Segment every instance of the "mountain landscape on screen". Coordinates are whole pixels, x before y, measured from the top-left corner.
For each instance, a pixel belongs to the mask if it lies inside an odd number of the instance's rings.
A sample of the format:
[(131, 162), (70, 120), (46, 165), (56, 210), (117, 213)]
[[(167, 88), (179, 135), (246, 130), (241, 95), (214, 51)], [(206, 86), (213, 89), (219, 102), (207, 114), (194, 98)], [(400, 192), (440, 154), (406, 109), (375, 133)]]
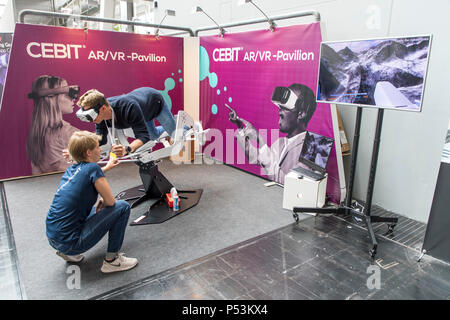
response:
[(320, 94), (318, 100), (392, 108), (399, 108), (413, 110), (420, 110), (423, 87), (427, 63), (430, 40), (429, 36), (422, 37), (352, 41), (342, 42), (322, 43), (319, 78)]

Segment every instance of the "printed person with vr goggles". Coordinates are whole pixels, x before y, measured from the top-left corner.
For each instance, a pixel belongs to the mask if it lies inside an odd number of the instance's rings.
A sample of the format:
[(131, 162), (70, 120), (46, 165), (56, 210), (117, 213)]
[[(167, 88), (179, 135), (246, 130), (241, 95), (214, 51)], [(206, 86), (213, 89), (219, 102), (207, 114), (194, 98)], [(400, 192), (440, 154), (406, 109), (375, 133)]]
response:
[[(76, 114), (80, 120), (88, 122), (94, 122), (96, 125), (96, 133), (102, 137), (100, 145), (106, 144), (110, 126), (120, 129), (132, 128), (135, 139), (129, 146), (125, 147), (113, 141), (111, 151), (118, 157), (122, 157), (133, 152), (148, 141), (158, 139), (165, 130), (171, 136), (175, 130), (175, 120), (161, 94), (158, 90), (147, 87), (141, 87), (123, 95), (106, 98), (103, 94), (95, 89), (91, 89), (81, 96), (78, 102), (80, 109)], [(162, 126), (155, 127), (154, 119), (158, 120)]]
[(70, 137), (74, 132), (80, 130), (63, 119), (63, 114), (72, 114), (74, 107), (74, 103), (78, 96), (80, 90), (79, 86), (73, 85), (69, 86), (66, 80), (55, 76), (41, 75), (32, 83), (32, 91), (28, 94), (28, 98), (33, 99), (34, 105), (29, 133), (27, 138), (26, 151), (31, 162), (32, 174), (38, 174), (59, 171), (63, 171), (70, 165), (61, 156), (61, 152), (67, 147)]
[(295, 83), (287, 87), (276, 87), (272, 94), (271, 100), (278, 108), (280, 131), (288, 135), (284, 137), (281, 137), (269, 147), (259, 133), (250, 122), (238, 117), (234, 109), (229, 115), (229, 120), (237, 125), (238, 129), (236, 133), (236, 138), (250, 163), (261, 166), (268, 178), (281, 184), (284, 184), (284, 176), (292, 169), (301, 166), (299, 159), (306, 133), (306, 128), (316, 109), (316, 100), (313, 91), (305, 85)]

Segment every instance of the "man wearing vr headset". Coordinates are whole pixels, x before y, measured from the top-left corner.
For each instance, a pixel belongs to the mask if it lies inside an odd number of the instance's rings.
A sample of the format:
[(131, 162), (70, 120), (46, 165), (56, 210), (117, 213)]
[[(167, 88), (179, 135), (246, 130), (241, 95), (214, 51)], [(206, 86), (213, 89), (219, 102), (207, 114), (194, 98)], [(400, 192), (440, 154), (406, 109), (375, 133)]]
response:
[[(115, 128), (122, 129), (131, 128), (136, 139), (128, 146), (117, 145), (113, 142), (111, 152), (115, 153), (117, 157), (122, 157), (133, 152), (151, 139), (155, 140), (165, 131), (171, 136), (175, 129), (175, 120), (161, 94), (158, 90), (147, 87), (142, 87), (123, 95), (107, 98), (100, 92), (95, 89), (91, 89), (81, 96), (78, 102), (80, 108), (77, 112), (78, 118), (83, 121), (96, 123), (96, 133), (102, 137), (100, 145), (106, 144), (109, 129), (114, 121)], [(160, 122), (162, 126), (155, 127), (154, 118)]]
[[(287, 87), (276, 87), (272, 94), (271, 100), (278, 108), (280, 131), (287, 134), (285, 137), (281, 137), (269, 147), (251, 123), (231, 113), (229, 118), (231, 122), (235, 123), (239, 128), (236, 133), (236, 139), (244, 151), (246, 156), (250, 163), (260, 165), (264, 170), (268, 178), (279, 183), (284, 184), (284, 177), (291, 169), (301, 165), (298, 160), (302, 148), (306, 133), (307, 126), (315, 111), (316, 107), (316, 100), (313, 91), (305, 85), (295, 83)], [(251, 142), (256, 142), (257, 147)]]

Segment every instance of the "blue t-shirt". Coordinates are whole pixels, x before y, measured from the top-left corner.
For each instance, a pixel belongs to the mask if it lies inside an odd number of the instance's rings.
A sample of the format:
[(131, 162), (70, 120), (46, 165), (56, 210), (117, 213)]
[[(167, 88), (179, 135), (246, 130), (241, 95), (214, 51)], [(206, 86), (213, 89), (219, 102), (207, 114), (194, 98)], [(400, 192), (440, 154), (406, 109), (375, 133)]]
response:
[(90, 213), (97, 200), (98, 194), (94, 184), (98, 178), (105, 177), (101, 168), (97, 163), (90, 163), (82, 162), (73, 165), (67, 169), (62, 177), (47, 215), (46, 224), (46, 229), (47, 237), (60, 243), (69, 243), (78, 239), (83, 225)]

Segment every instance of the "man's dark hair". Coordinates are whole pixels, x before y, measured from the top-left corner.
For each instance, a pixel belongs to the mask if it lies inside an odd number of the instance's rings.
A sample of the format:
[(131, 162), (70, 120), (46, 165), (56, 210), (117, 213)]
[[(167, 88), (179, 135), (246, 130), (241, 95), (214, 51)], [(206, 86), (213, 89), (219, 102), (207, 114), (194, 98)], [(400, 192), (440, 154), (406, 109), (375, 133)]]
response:
[(305, 123), (305, 127), (308, 124), (314, 113), (316, 109), (316, 99), (314, 94), (312, 90), (308, 87), (302, 84), (294, 83), (288, 87), (298, 96), (296, 103), (296, 112), (304, 111), (306, 114), (304, 119)]

